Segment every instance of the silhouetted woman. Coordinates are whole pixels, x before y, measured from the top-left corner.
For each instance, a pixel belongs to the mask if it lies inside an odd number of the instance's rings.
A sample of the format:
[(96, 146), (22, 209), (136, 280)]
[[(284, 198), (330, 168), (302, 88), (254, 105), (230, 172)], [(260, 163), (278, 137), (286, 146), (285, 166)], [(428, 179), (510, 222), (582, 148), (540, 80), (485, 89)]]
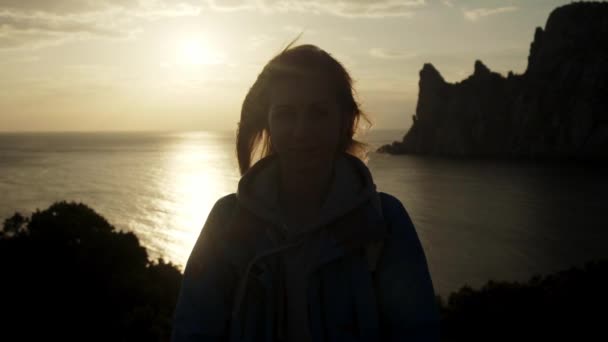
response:
[(433, 287), (424, 253), (411, 220), (400, 201), (393, 196), (377, 191), (367, 166), (359, 158), (365, 155), (364, 145), (352, 139), (359, 120), (365, 118), (354, 99), (351, 78), (342, 65), (326, 52), (311, 44), (287, 48), (266, 65), (244, 100), (236, 141), (237, 156), (242, 176), (236, 193), (220, 198), (212, 209), (187, 263), (173, 324), (172, 340), (176, 342), (221, 341), (435, 341), (439, 339), (438, 314)]

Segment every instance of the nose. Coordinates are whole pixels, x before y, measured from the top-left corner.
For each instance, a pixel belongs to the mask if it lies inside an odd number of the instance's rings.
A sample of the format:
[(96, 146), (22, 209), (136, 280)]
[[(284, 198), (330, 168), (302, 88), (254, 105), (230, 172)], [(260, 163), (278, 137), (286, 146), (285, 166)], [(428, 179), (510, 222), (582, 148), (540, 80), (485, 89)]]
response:
[(300, 110), (297, 114), (295, 120), (294, 127), (292, 133), (292, 138), (296, 141), (300, 142), (305, 140), (310, 134), (309, 119), (307, 114), (305, 110)]

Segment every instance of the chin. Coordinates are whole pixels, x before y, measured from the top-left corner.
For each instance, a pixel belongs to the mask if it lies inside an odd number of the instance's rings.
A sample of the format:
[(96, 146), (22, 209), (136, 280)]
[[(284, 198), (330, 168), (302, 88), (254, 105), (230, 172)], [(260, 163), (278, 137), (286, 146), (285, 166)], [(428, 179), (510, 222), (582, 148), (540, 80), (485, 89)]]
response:
[(318, 169), (322, 169), (330, 163), (330, 159), (310, 158), (302, 158), (288, 164), (288, 168), (298, 171), (304, 171), (311, 172)]

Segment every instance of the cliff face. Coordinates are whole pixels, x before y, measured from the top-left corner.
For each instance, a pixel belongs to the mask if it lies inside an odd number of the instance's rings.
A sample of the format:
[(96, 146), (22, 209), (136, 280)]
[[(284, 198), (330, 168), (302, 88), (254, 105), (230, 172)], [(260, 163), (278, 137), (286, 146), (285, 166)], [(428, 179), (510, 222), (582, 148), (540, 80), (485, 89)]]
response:
[(550, 14), (544, 30), (538, 27), (530, 51), (527, 70), (521, 75), (510, 74), (506, 77), (491, 71), (480, 61), (476, 61), (474, 73), (463, 81), (453, 84), (447, 83), (431, 64), (425, 64), (420, 72), (419, 96), (413, 125), (401, 141), (380, 147), (379, 152), (425, 154), (459, 156), (608, 160), (608, 3), (574, 3), (557, 8)]

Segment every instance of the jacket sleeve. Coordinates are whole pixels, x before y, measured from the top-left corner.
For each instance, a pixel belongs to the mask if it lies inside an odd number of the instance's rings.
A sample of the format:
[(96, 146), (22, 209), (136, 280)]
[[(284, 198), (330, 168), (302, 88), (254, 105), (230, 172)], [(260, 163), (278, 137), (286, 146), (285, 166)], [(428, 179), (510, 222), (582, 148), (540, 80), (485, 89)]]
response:
[(376, 270), (376, 283), (381, 332), (384, 341), (439, 341), (439, 311), (425, 255), (411, 219), (400, 201), (394, 197), (383, 193), (382, 198), (383, 213), (389, 229), (390, 234), (385, 243), (383, 251)]
[(228, 195), (218, 200), (212, 209), (196, 242), (187, 262), (174, 314), (171, 339), (172, 342), (219, 341), (227, 340), (228, 334), (231, 305), (234, 286), (236, 281), (232, 269), (222, 256), (221, 247), (218, 243), (218, 231), (221, 231), (231, 213), (232, 207), (231, 203), (234, 195)]

